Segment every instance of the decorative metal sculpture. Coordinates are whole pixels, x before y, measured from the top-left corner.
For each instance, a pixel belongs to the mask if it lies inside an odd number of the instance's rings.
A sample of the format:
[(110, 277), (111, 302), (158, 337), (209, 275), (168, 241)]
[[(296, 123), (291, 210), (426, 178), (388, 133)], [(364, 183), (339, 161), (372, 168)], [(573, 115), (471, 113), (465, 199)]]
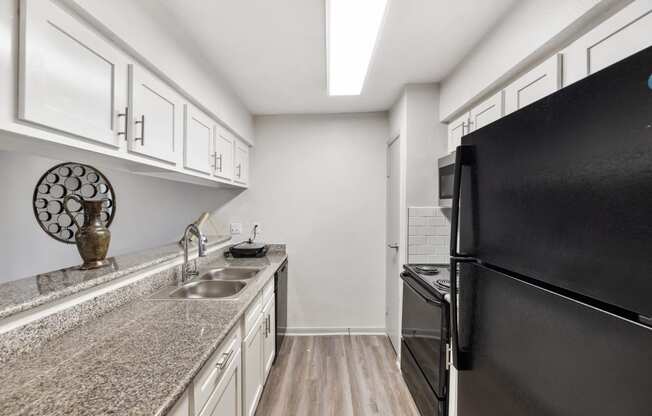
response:
[(110, 240), (108, 228), (113, 220), (116, 211), (115, 196), (112, 186), (106, 177), (95, 168), (83, 164), (67, 162), (53, 167), (42, 176), (36, 186), (33, 197), (33, 205), (34, 213), (41, 228), (54, 239), (69, 244), (76, 243), (84, 262), (83, 269), (97, 268), (106, 264), (105, 258)]

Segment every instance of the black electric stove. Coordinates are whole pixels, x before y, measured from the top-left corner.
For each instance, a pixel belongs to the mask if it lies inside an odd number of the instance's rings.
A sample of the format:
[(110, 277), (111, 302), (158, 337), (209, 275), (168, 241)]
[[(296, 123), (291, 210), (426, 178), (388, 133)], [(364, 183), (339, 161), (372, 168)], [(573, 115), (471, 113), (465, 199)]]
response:
[(408, 264), (403, 266), (405, 272), (415, 279), (434, 295), (443, 300), (446, 294), (450, 293), (450, 281), (449, 264)]
[(422, 415), (446, 416), (448, 409), (447, 398), (448, 394), (448, 350), (450, 317), (447, 296), (450, 291), (449, 265), (427, 264), (407, 264), (401, 274), (403, 284), (402, 335), (401, 368), (404, 379)]

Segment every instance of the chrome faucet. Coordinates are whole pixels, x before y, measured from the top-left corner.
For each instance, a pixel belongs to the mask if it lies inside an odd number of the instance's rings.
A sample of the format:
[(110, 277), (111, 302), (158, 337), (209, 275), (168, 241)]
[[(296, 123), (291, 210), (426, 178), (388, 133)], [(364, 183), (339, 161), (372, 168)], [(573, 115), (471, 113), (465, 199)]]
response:
[(182, 268), (181, 284), (186, 281), (191, 277), (199, 275), (198, 274), (196, 259), (194, 268), (191, 268), (189, 262), (188, 254), (190, 239), (190, 235), (192, 234), (196, 236), (198, 241), (198, 256), (202, 257), (206, 256), (206, 250), (207, 238), (200, 231), (196, 224), (191, 224), (186, 227), (182, 240), (184, 251), (184, 262)]

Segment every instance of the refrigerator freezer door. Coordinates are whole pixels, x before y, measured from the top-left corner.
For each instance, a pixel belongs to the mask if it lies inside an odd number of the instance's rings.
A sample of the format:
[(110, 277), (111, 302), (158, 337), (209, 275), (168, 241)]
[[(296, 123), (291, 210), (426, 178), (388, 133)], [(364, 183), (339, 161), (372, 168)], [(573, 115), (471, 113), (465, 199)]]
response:
[(562, 415), (585, 416), (639, 416), (651, 413), (652, 401), (652, 329), (593, 308), (481, 266), (463, 263), (460, 274), (460, 346), (470, 354), (471, 370), (459, 372), (458, 389), (458, 416), (541, 416)]
[(652, 88), (647, 84), (652, 72), (652, 47), (464, 137), (462, 143), (470, 146), (472, 158), (462, 186), (460, 251), (474, 256), (482, 261), (552, 285), (622, 310), (652, 317), (652, 220)]

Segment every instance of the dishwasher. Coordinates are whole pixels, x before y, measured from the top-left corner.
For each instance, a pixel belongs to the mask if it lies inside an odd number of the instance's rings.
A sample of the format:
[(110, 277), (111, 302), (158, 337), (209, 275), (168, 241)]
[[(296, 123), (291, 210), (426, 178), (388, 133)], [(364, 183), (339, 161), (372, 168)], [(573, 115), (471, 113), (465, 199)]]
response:
[(274, 360), (276, 361), (281, 347), (284, 340), (287, 329), (287, 295), (288, 291), (287, 287), (288, 271), (288, 261), (286, 260), (275, 273), (275, 302), (276, 340), (275, 356)]

